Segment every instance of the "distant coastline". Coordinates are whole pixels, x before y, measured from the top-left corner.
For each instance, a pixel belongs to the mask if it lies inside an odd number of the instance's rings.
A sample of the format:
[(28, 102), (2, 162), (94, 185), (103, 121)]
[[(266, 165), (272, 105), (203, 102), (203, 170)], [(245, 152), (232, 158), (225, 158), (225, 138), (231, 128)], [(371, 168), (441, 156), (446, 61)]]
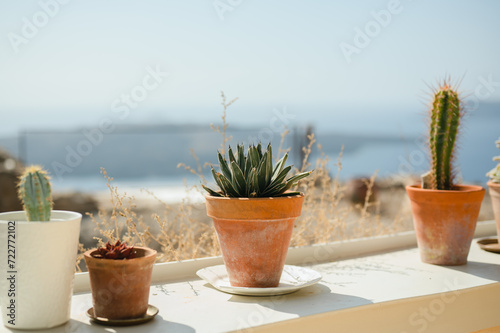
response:
[[(221, 143), (221, 136), (205, 125), (187, 124), (174, 125), (156, 124), (117, 125), (112, 132), (99, 134), (91, 129), (76, 129), (65, 131), (50, 131), (36, 130), (24, 131), (17, 136), (0, 138), (0, 146), (28, 163), (42, 164), (49, 170), (57, 184), (64, 188), (73, 186), (77, 189), (93, 189), (102, 180), (99, 170), (102, 166), (117, 180), (135, 183), (142, 181), (154, 183), (156, 179), (164, 184), (181, 185), (184, 178), (196, 182), (186, 170), (176, 167), (180, 163), (195, 166), (195, 161), (191, 154), (191, 148), (201, 162), (216, 163), (215, 152)], [(332, 173), (336, 171), (335, 163), (343, 146), (341, 179), (371, 175), (377, 170), (380, 177), (404, 173), (418, 174), (426, 170), (428, 164), (425, 149), (422, 145), (425, 133), (418, 135), (414, 131), (398, 134), (396, 129), (392, 132), (377, 134), (366, 133), (361, 127), (357, 129), (346, 127), (342, 130), (318, 131), (316, 138), (324, 153), (330, 157)], [(466, 182), (485, 182), (484, 173), (493, 167), (492, 157), (499, 154), (493, 142), (500, 136), (500, 104), (485, 104), (478, 110), (470, 113), (465, 120), (466, 126), (461, 136), (458, 160), (461, 174)], [(261, 141), (271, 138), (274, 148), (279, 146), (281, 136), (279, 132), (269, 133), (265, 128), (236, 126), (230, 125), (227, 135), (232, 136), (231, 144)], [(284, 148), (290, 148), (290, 161), (296, 165), (301, 165), (301, 149), (306, 143), (307, 126), (292, 126), (284, 142)], [(312, 155), (313, 160), (321, 153), (315, 148)], [(325, 117), (324, 121), (336, 122), (334, 115), (329, 119)], [(424, 127), (420, 123), (414, 125), (420, 128)], [(390, 121), (384, 118), (378, 123)], [(376, 128), (377, 123), (368, 124)], [(317, 132), (313, 126), (309, 131)], [(91, 185), (95, 178), (96, 185)], [(359, 121), (364, 126), (368, 125)]]

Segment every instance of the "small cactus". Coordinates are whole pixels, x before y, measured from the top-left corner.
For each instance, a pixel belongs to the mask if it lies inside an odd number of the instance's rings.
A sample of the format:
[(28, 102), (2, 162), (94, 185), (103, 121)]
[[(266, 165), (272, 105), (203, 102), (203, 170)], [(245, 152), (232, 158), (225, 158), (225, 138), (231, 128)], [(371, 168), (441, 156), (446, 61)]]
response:
[(22, 202), (28, 221), (49, 221), (53, 204), (52, 200), (51, 191), (50, 178), (42, 168), (38, 166), (31, 166), (26, 168), (24, 172), (19, 178), (18, 193), (19, 197)]
[(454, 178), (453, 167), (452, 163), (454, 159), (455, 142), (463, 112), (463, 105), (455, 88), (451, 87), (449, 79), (444, 81), (434, 93), (434, 97), (430, 113), (430, 135), (429, 142), (432, 162), (429, 179), (430, 188), (436, 190), (451, 190), (454, 186), (453, 182)]

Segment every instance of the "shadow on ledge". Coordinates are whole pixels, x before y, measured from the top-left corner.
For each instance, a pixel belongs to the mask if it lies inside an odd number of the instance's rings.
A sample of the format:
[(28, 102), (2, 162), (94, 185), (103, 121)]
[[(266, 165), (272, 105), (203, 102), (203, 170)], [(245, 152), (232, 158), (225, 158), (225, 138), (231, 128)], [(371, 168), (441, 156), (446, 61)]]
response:
[[(190, 333), (195, 332), (195, 329), (190, 326), (175, 322), (165, 320), (158, 314), (152, 321), (139, 325), (116, 327), (118, 326), (106, 326), (93, 323), (82, 322), (71, 319), (69, 322), (64, 325), (58, 327), (40, 331), (40, 332), (61, 333), (89, 333), (93, 332), (97, 333), (122, 332), (171, 332)], [(18, 332), (18, 330), (11, 330), (14, 332)]]
[[(320, 283), (315, 285), (304, 288), (294, 293), (280, 296), (266, 297), (244, 296), (232, 296), (229, 300), (230, 302), (245, 303), (254, 303), (274, 311), (295, 314), (301, 317), (320, 313), (372, 304), (373, 302), (367, 299), (355, 296), (335, 293), (332, 293), (330, 288)], [(269, 317), (273, 313), (269, 312)]]
[[(500, 281), (500, 265), (496, 264), (479, 262), (473, 261), (468, 261), (467, 265), (455, 266), (442, 266), (450, 269), (462, 272), (476, 276), (494, 281)], [(500, 255), (497, 255), (499, 258), (500, 260)]]

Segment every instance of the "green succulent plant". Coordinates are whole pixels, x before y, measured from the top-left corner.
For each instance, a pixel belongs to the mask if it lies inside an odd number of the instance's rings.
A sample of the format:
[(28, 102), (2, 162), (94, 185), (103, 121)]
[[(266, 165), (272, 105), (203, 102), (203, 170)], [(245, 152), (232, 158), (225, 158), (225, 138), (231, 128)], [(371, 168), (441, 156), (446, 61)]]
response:
[(215, 181), (219, 188), (219, 192), (204, 185), (202, 186), (210, 195), (220, 197), (246, 197), (250, 198), (261, 197), (274, 197), (294, 195), (300, 194), (300, 192), (286, 192), (300, 180), (310, 175), (312, 171), (300, 173), (287, 179), (287, 175), (291, 171), (292, 166), (284, 167), (288, 156), (287, 152), (273, 167), (272, 147), (269, 143), (266, 150), (263, 154), (260, 142), (257, 146), (253, 145), (249, 146), (246, 154), (245, 154), (243, 145), (237, 144), (236, 155), (229, 146), (228, 153), (229, 162), (219, 151), (218, 158), (221, 172), (217, 172), (212, 166), (212, 173)]
[[(499, 161), (499, 162), (496, 167), (489, 171), (486, 175), (486, 176), (490, 177), (491, 182), (500, 183), (500, 156), (497, 156), (493, 158), (493, 161)], [(497, 148), (499, 148), (500, 150), (500, 137), (496, 142)]]
[(53, 205), (51, 191), (50, 178), (42, 168), (38, 166), (31, 166), (26, 168), (24, 172), (19, 178), (18, 191), (19, 198), (22, 202), (28, 221), (50, 221), (50, 218)]
[(430, 112), (430, 127), (429, 144), (431, 156), (431, 169), (428, 177), (429, 183), (423, 188), (428, 188), (436, 190), (451, 190), (454, 185), (454, 171), (453, 164), (455, 152), (455, 143), (462, 116), (464, 112), (463, 105), (455, 88), (451, 86), (449, 79), (445, 79), (435, 92)]

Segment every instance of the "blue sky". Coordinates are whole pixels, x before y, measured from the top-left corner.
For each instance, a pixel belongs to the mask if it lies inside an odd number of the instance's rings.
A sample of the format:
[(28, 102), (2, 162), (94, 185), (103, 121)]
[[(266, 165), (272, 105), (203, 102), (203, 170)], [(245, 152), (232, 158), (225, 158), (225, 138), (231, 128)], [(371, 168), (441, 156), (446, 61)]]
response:
[[(422, 98), (426, 85), (447, 74), (457, 78), (465, 75), (461, 88), (472, 96), (484, 78), (500, 83), (500, 19), (500, 1), (451, 1), (403, 0), (396, 4), (391, 1), (253, 1), (246, 0), (163, 1), (88, 1), (66, 0), (12, 1), (0, 0), (0, 115), (0, 136), (25, 128), (94, 126), (105, 116), (113, 113), (113, 102), (142, 84), (151, 69), (159, 68), (169, 74), (130, 110), (124, 122), (215, 122), (220, 117), (220, 91), (224, 90), (230, 99), (237, 96), (241, 99), (234, 105), (230, 119), (234, 124), (265, 123), (273, 109), (286, 107), (297, 114), (296, 121), (329, 122), (345, 119), (347, 109), (351, 122), (391, 115), (403, 117), (423, 111)], [(370, 42), (347, 60), (339, 45), (355, 45), (357, 30), (366, 33), (367, 27), (372, 27)], [(487, 94), (483, 88), (480, 102), (500, 102), (500, 85)], [(382, 25), (375, 20), (373, 13), (390, 12), (390, 8), (398, 8)], [(39, 24), (30, 35), (28, 25)]]

